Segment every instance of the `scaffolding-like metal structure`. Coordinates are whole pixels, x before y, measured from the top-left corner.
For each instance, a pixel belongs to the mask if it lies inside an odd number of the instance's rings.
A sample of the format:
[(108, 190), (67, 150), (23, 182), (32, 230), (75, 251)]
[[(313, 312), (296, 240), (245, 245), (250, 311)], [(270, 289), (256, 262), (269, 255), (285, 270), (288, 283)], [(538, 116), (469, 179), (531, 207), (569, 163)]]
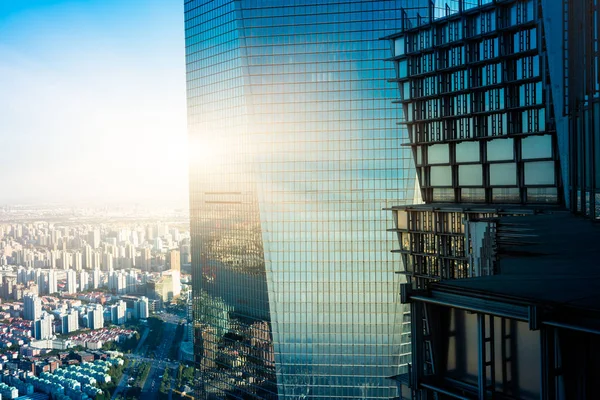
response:
[[(598, 398), (600, 393), (593, 383), (600, 375), (600, 363), (588, 355), (600, 347), (600, 298), (591, 303), (600, 287), (590, 266), (599, 255), (590, 253), (600, 230), (570, 213), (600, 219), (600, 125), (600, 0), (564, 0), (559, 3), (542, 0), (455, 1), (440, 8), (440, 2), (429, 1), (428, 6), (403, 11), (403, 30), (388, 37), (397, 74), (401, 123), (408, 131), (424, 205), (391, 207), (394, 225), (404, 269), (398, 272), (407, 276), (401, 292), (403, 302), (411, 305), (412, 362), (408, 374), (391, 377), (399, 382), (401, 398), (516, 399)], [(547, 35), (561, 28), (544, 19), (545, 8), (562, 19), (561, 49), (562, 74), (550, 73)], [(562, 234), (577, 237), (581, 233), (586, 239), (564, 241)], [(563, 282), (565, 273), (574, 275), (568, 283)]]

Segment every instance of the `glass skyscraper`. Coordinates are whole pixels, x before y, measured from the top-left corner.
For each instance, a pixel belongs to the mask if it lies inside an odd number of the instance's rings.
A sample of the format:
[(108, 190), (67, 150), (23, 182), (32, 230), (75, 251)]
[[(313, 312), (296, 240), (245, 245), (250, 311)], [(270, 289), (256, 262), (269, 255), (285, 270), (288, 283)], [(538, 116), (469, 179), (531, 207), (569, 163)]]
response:
[(383, 61), (389, 54), (389, 43), (378, 39), (401, 29), (400, 0), (365, 1), (281, 0), (193, 0), (185, 2), (187, 85), (190, 150), (190, 192), (196, 364), (199, 371), (198, 397), (207, 398), (315, 398), (389, 399), (397, 394), (390, 377), (398, 374), (410, 358), (406, 317), (398, 295), (401, 276), (394, 273), (398, 267), (393, 255), (386, 208), (408, 199), (412, 203), (415, 176), (409, 149), (400, 145), (408, 140), (404, 129), (397, 126), (398, 106), (392, 103), (397, 91), (385, 81), (395, 77), (393, 64)]

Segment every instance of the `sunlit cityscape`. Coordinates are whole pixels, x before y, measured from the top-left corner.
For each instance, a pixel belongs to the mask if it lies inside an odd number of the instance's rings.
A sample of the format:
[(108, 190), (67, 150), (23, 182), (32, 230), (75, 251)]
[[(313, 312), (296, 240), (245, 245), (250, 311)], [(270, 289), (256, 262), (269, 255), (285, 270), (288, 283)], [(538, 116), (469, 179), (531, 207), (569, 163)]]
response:
[(263, 400), (600, 399), (600, 276), (600, 214), (600, 2), (596, 0), (5, 0), (0, 2), (0, 352), (0, 400)]

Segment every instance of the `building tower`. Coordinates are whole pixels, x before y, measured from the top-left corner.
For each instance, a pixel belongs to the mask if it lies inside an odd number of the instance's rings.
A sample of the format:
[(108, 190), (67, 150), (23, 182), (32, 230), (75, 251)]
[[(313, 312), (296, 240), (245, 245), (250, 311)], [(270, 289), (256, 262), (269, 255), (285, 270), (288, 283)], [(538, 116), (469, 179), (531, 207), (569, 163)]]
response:
[(167, 269), (169, 269), (179, 271), (181, 270), (180, 255), (180, 254), (179, 250), (170, 250), (167, 255), (166, 263)]
[(70, 294), (77, 293), (77, 275), (76, 271), (70, 269), (66, 271), (66, 292)]
[(407, 126), (423, 204), (391, 206), (402, 264), (398, 269), (409, 280), (401, 286), (401, 299), (410, 306), (412, 359), (409, 373), (394, 376), (401, 388), (401, 399), (470, 398), (483, 399), (508, 398), (579, 399), (600, 397), (600, 362), (593, 357), (600, 345), (600, 282), (597, 278), (600, 230), (592, 221), (600, 216), (600, 85), (598, 41), (600, 8), (594, 0), (487, 0), (441, 0), (421, 9), (420, 18), (411, 18), (401, 9), (402, 29), (388, 37), (395, 66), (402, 125)]
[(89, 275), (90, 275), (87, 271), (83, 270), (78, 273), (79, 277), (79, 287), (80, 291), (85, 291), (89, 289), (89, 284), (90, 286), (89, 279)]
[(78, 251), (77, 250), (74, 254), (73, 252), (72, 263), (73, 269), (76, 271), (81, 271), (82, 269), (82, 253)]
[(100, 232), (98, 229), (94, 229), (88, 233), (88, 242), (93, 249), (98, 249), (100, 246)]
[[(394, 92), (384, 81), (393, 78), (393, 67), (382, 60), (388, 56), (387, 43), (378, 39), (401, 28), (397, 0), (317, 4), (313, 1), (259, 2), (249, 0), (214, 2), (197, 0), (185, 2), (189, 139), (191, 144), (190, 177), (191, 243), (197, 368), (214, 379), (205, 379), (196, 397), (255, 396), (261, 398), (325, 398), (390, 399), (398, 392), (390, 379), (410, 358), (401, 345), (409, 335), (394, 323), (402, 319), (404, 310), (396, 293), (403, 278), (395, 273), (386, 214), (382, 210), (398, 199), (412, 198), (415, 173), (406, 170), (411, 166), (410, 152), (400, 145), (407, 140), (405, 130), (396, 128)], [(224, 370), (219, 360), (230, 357), (244, 343), (260, 343), (261, 350), (248, 358), (231, 360)], [(244, 339), (220, 346), (226, 333)], [(244, 376), (234, 382), (230, 376)]]
[(35, 294), (27, 294), (23, 297), (24, 309), (24, 319), (27, 320), (34, 321), (41, 318), (42, 312), (42, 303), (40, 298)]
[(32, 328), (32, 333), (36, 340), (40, 340), (51, 339), (53, 335), (53, 326), (54, 316), (43, 311), (41, 317), (34, 321)]
[(57, 274), (56, 270), (52, 269), (51, 269), (49, 270), (48, 271), (48, 294), (53, 294), (58, 292), (57, 278)]
[(98, 304), (89, 307), (87, 312), (88, 322), (88, 327), (93, 330), (103, 328), (104, 324), (104, 316), (103, 307)]

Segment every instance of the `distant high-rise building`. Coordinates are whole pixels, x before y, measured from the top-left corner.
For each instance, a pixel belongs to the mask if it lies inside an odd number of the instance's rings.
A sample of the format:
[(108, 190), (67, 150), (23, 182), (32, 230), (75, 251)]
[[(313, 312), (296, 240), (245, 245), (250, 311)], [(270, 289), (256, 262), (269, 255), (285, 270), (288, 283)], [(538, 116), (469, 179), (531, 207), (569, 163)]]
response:
[(57, 277), (57, 273), (54, 269), (50, 269), (49, 271), (48, 269), (48, 292), (49, 294), (53, 294), (58, 292)]
[(75, 271), (81, 271), (82, 269), (82, 253), (78, 251), (77, 250), (74, 254), (73, 252), (72, 262), (72, 266)]
[(98, 289), (101, 285), (101, 271), (98, 269), (93, 269), (91, 274), (92, 278), (92, 285), (93, 289)]
[(93, 305), (88, 307), (87, 312), (88, 328), (93, 329), (91, 330), (99, 329), (103, 328), (104, 324), (104, 312), (102, 306), (97, 304), (98, 305)]
[(112, 253), (106, 252), (102, 254), (102, 270), (105, 271), (112, 271), (114, 267), (113, 266), (113, 257)]
[(151, 258), (152, 260), (151, 252), (150, 248), (146, 247), (145, 247), (141, 249), (141, 269), (145, 271), (150, 271), (151, 267)]
[(166, 262), (167, 269), (175, 270), (180, 271), (181, 269), (180, 257), (180, 253), (179, 250), (170, 250), (167, 255)]
[(88, 244), (86, 244), (83, 249), (83, 268), (87, 269), (91, 269), (93, 268), (92, 259), (92, 254), (93, 252), (91, 246)]
[(118, 302), (110, 307), (112, 323), (116, 325), (120, 325), (125, 323), (126, 321), (126, 305), (124, 301), (120, 300)]
[(88, 290), (90, 285), (89, 278), (89, 274), (87, 271), (83, 270), (78, 272), (78, 276), (79, 274), (79, 289), (80, 291), (84, 291)]
[(100, 231), (96, 229), (92, 230), (93, 231), (88, 232), (88, 242), (93, 249), (98, 249), (100, 246)]
[(139, 300), (135, 302), (136, 311), (138, 319), (147, 319), (149, 316), (149, 301), (147, 297), (143, 296), (142, 296)]
[(53, 326), (54, 316), (51, 314), (49, 314), (44, 311), (39, 319), (35, 320), (33, 324), (33, 331), (32, 333), (36, 340), (42, 340), (49, 339), (53, 337)]
[(163, 241), (160, 237), (156, 237), (153, 242), (153, 248), (155, 252), (162, 252), (163, 248)]
[(72, 261), (72, 257), (71, 253), (70, 253), (65, 250), (63, 250), (61, 256), (61, 265), (63, 270), (66, 270), (70, 268)]
[(79, 312), (75, 309), (71, 308), (68, 312), (62, 314), (61, 317), (62, 333), (65, 334), (73, 332), (79, 330)]
[(116, 294), (122, 294), (126, 293), (127, 283), (127, 279), (126, 274), (121, 271), (113, 271), (109, 273), (108, 280), (108, 289)]
[(76, 271), (70, 269), (66, 271), (66, 284), (65, 291), (70, 294), (77, 293), (77, 275)]
[(14, 288), (17, 283), (17, 277), (13, 276), (8, 276), (4, 275), (2, 279), (2, 295), (4, 299), (11, 299), (13, 296), (13, 292)]
[(100, 252), (96, 251), (95, 250), (92, 254), (92, 269), (101, 269), (102, 267), (102, 255)]
[(33, 321), (40, 319), (42, 314), (42, 303), (40, 299), (37, 294), (26, 294), (23, 298), (24, 315), (24, 319), (28, 320)]

